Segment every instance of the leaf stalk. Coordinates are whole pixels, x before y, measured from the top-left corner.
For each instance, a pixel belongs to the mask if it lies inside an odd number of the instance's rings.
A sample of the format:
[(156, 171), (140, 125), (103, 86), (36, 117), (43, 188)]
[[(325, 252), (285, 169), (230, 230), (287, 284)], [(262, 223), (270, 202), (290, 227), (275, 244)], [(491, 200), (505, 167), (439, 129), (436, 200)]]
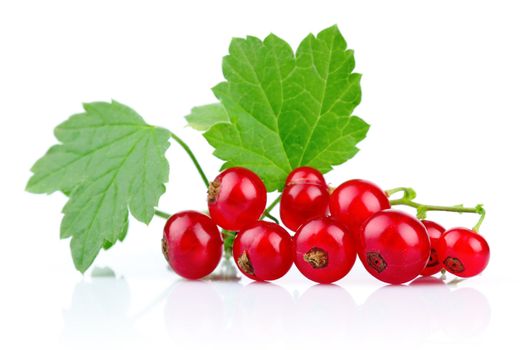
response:
[(201, 166), (196, 157), (189, 146), (180, 138), (175, 134), (171, 131), (170, 134), (171, 138), (177, 142), (185, 151), (188, 155), (192, 161), (197, 170), (198, 171), (201, 178), (207, 189), (209, 186), (209, 182)]

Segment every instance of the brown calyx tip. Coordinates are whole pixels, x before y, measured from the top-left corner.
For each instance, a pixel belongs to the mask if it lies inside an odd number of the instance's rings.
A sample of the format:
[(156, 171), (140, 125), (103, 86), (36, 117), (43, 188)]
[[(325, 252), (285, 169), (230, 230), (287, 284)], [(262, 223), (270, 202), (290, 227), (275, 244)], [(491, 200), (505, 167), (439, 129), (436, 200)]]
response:
[(168, 246), (167, 241), (165, 237), (163, 237), (161, 241), (162, 243), (162, 251), (163, 255), (168, 262), (169, 262), (168, 253)]
[(315, 269), (323, 268), (327, 266), (328, 264), (328, 256), (327, 252), (320, 248), (314, 247), (304, 254), (303, 259), (307, 262)]
[(429, 259), (427, 263), (426, 267), (433, 267), (439, 264), (439, 261), (436, 249), (435, 248), (431, 248), (431, 251)]
[(215, 202), (215, 200), (216, 200), (220, 190), (220, 182), (219, 180), (215, 180), (211, 182), (208, 189), (208, 194), (207, 199), (209, 203)]
[(367, 252), (366, 254), (367, 262), (368, 266), (375, 270), (376, 272), (380, 273), (385, 270), (386, 266), (387, 268), (387, 263), (379, 252)]
[(254, 275), (254, 270), (253, 266), (250, 261), (246, 251), (243, 251), (242, 255), (241, 255), (237, 261), (239, 268), (245, 273), (249, 275)]
[(453, 257), (448, 256), (444, 261), (444, 264), (448, 271), (449, 271), (453, 273), (459, 273), (464, 271), (464, 266), (460, 259)]

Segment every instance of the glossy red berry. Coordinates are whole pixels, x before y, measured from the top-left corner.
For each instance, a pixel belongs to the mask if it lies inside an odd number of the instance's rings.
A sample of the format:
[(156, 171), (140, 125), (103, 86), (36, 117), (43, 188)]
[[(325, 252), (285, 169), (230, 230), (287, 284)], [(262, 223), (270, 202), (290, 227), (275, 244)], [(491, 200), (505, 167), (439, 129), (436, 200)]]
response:
[(235, 167), (226, 170), (219, 174), (210, 185), (208, 192), (208, 206), (210, 215), (214, 222), (225, 230), (237, 231), (254, 223), (259, 219), (265, 209), (267, 196), (264, 184), (258, 176), (253, 172), (245, 168)]
[(386, 195), (379, 187), (372, 183), (364, 180), (355, 179), (346, 182), (337, 187), (330, 197), (330, 201), (329, 206), (331, 215), (337, 220), (347, 226), (348, 229), (358, 243), (361, 225), (370, 217), (374, 214), (382, 210), (390, 208), (389, 200)]
[(442, 269), (442, 265), (441, 260), (442, 252), (440, 252), (440, 238), (445, 230), (442, 226), (433, 221), (427, 220), (422, 220), (423, 224), (427, 230), (430, 240), (430, 256), (428, 261), (425, 267), (420, 274), (423, 276), (429, 276), (438, 273)]
[(285, 182), (285, 185), (298, 184), (314, 184), (326, 187), (327, 186), (324, 178), (321, 172), (314, 168), (305, 166), (294, 169), (294, 170), (289, 174)]
[(465, 228), (453, 228), (444, 232), (440, 240), (440, 244), (442, 251), (443, 266), (449, 272), (460, 277), (471, 277), (479, 274), (484, 270), (488, 263), (490, 258), (490, 250), (487, 241), (480, 235), (472, 230)]
[(184, 211), (173, 215), (166, 221), (162, 243), (162, 250), (166, 259), (174, 271), (182, 277), (190, 279), (198, 279), (206, 276), (212, 272), (217, 266), (220, 260), (222, 253), (222, 240), (217, 227), (208, 216), (198, 212), (192, 211)]
[(288, 185), (284, 188), (281, 199), (280, 208), (280, 216), (284, 225), (292, 231), (296, 231), (301, 225), (310, 220), (317, 217), (326, 215), (328, 210), (328, 204), (330, 196), (327, 187), (314, 184), (308, 184), (298, 184)]
[(238, 267), (243, 274), (252, 279), (261, 281), (268, 280), (275, 280), (285, 275), (289, 270), (293, 262), (293, 248), (292, 239), (286, 230), (277, 224), (263, 221), (259, 221), (253, 225), (240, 231), (235, 238), (233, 245), (233, 257)]
[(328, 210), (329, 194), (328, 188), (322, 174), (316, 169), (309, 167), (299, 167), (292, 171), (287, 178), (280, 202), (280, 216), (284, 225), (291, 230), (295, 231), (304, 223), (314, 218), (326, 215)]
[(332, 218), (323, 217), (314, 219), (302, 225), (293, 237), (295, 252), (295, 264), (301, 273), (309, 279), (319, 283), (332, 283), (342, 278), (350, 271), (356, 260), (356, 249), (352, 237), (345, 227)]
[(405, 283), (417, 277), (426, 265), (430, 254), (430, 241), (424, 225), (414, 217), (399, 211), (391, 210), (385, 210), (372, 215), (363, 225), (360, 237), (361, 244), (358, 251), (360, 259), (368, 272), (378, 279), (386, 283), (397, 284)]

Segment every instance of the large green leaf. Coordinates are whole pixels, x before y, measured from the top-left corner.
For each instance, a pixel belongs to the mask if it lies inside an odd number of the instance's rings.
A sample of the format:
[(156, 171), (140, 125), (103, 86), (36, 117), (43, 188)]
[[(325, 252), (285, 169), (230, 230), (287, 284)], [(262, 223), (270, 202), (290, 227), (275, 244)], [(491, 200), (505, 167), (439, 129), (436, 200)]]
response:
[(32, 168), (34, 174), (28, 182), (27, 190), (36, 193), (50, 193), (56, 191), (61, 191), (69, 195), (69, 199), (63, 210), (64, 215), (61, 226), (61, 238), (71, 237), (71, 247), (73, 259), (77, 269), (83, 272), (91, 265), (101, 248), (109, 248), (118, 240), (123, 240), (127, 232), (129, 211), (137, 219), (148, 224), (154, 215), (154, 209), (160, 197), (165, 191), (165, 184), (168, 180), (169, 166), (164, 154), (169, 145), (169, 134), (167, 130), (148, 125), (133, 109), (116, 102), (109, 103), (99, 102), (84, 105), (85, 112), (71, 117), (55, 129), (55, 136), (61, 143), (52, 147), (48, 151)]
[[(201, 113), (206, 112), (208, 129), (203, 135), (215, 149), (214, 154), (225, 162), (224, 167), (241, 166), (249, 168), (261, 176), (269, 191), (281, 189), (288, 173), (296, 167), (306, 165), (314, 167), (325, 173), (335, 165), (342, 164), (358, 152), (357, 143), (365, 138), (369, 126), (362, 119), (351, 115), (361, 98), (360, 75), (353, 72), (355, 64), (353, 51), (347, 49), (346, 43), (337, 27), (333, 26), (319, 33), (316, 37), (310, 34), (302, 41), (295, 54), (287, 43), (273, 34), (263, 40), (253, 37), (232, 40), (228, 54), (223, 61), (223, 71), (226, 81), (217, 85), (213, 91), (226, 110), (230, 121), (225, 121), (223, 116), (204, 105), (197, 110)], [(192, 114), (186, 118), (190, 121), (199, 117)], [(209, 119), (216, 115), (215, 122)], [(204, 129), (202, 123), (198, 129)]]

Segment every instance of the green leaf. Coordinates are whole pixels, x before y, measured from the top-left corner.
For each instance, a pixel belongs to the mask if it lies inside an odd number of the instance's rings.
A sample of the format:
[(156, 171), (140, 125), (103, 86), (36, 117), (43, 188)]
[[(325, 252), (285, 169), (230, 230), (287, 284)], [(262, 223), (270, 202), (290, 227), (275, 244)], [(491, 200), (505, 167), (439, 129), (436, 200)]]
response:
[(164, 154), (169, 146), (169, 131), (149, 125), (131, 108), (114, 101), (112, 103), (98, 102), (84, 105), (85, 112), (71, 117), (55, 129), (55, 136), (61, 143), (52, 147), (48, 151), (32, 168), (34, 174), (28, 182), (27, 190), (36, 193), (48, 193), (59, 191), (69, 194), (69, 199), (63, 210), (64, 215), (61, 225), (61, 238), (71, 237), (71, 247), (73, 259), (77, 269), (83, 272), (91, 265), (101, 248), (109, 249), (118, 240), (123, 240), (127, 232), (129, 211), (140, 222), (149, 223), (154, 215), (154, 209), (160, 197), (165, 191), (165, 184), (168, 180), (169, 166)]
[[(118, 241), (123, 241), (126, 236), (128, 231), (129, 225), (128, 217), (126, 215), (126, 220), (124, 225), (120, 233), (117, 237)], [(116, 242), (117, 241), (108, 241), (106, 240), (103, 244), (103, 249), (106, 250), (111, 249), (109, 248), (113, 247)]]
[[(280, 190), (288, 173), (294, 168), (305, 165), (314, 167), (325, 173), (331, 170), (334, 165), (342, 164), (358, 152), (357, 143), (366, 137), (369, 125), (351, 113), (361, 100), (360, 75), (353, 72), (355, 64), (353, 51), (347, 49), (346, 43), (337, 27), (333, 26), (319, 33), (316, 37), (310, 34), (302, 41), (295, 54), (286, 42), (272, 34), (263, 40), (253, 37), (232, 40), (228, 54), (223, 61), (223, 71), (226, 81), (214, 87), (213, 92), (227, 111), (230, 122), (206, 120), (209, 128), (203, 135), (215, 149), (214, 154), (225, 162), (223, 168), (238, 166), (247, 167), (261, 176), (269, 191)], [(206, 125), (200, 124), (200, 130)]]
[(195, 107), (192, 109), (190, 114), (185, 117), (187, 121), (189, 126), (196, 130), (203, 131), (210, 129), (213, 125), (221, 123), (225, 123), (229, 122), (229, 117), (226, 110), (223, 105), (219, 103), (214, 103), (216, 104), (211, 104)]

